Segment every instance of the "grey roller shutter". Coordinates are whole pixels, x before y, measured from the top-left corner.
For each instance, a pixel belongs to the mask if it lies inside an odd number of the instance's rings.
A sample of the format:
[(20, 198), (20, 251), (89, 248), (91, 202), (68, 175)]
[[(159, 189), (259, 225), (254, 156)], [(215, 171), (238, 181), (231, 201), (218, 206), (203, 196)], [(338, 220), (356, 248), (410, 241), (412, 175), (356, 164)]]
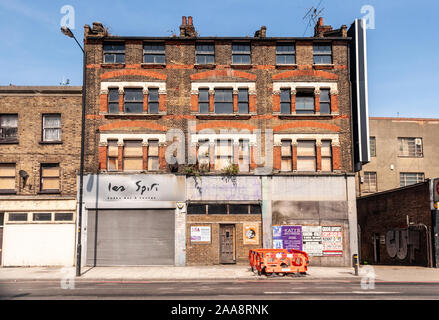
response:
[(87, 265), (94, 266), (128, 266), (151, 265), (174, 265), (174, 249), (175, 219), (174, 210), (122, 210), (110, 210), (88, 211), (87, 241)]

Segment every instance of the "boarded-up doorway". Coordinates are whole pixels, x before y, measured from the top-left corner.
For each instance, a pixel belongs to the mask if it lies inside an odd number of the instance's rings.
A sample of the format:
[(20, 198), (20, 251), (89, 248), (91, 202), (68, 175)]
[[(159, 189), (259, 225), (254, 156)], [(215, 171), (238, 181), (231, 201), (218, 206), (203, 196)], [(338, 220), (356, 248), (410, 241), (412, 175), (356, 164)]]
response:
[(219, 258), (221, 264), (232, 264), (236, 263), (235, 254), (235, 225), (220, 225), (220, 230), (219, 234), (220, 238), (220, 260)]

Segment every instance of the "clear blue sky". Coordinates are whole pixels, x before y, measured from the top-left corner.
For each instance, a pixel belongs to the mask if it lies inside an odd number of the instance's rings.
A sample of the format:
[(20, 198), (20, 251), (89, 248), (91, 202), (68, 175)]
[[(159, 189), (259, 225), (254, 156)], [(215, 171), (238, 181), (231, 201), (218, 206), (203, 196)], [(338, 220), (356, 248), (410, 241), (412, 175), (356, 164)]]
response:
[[(131, 0), (106, 1), (44, 0), (0, 0), (0, 33), (1, 37), (0, 52), (0, 85), (59, 85), (64, 79), (70, 79), (70, 85), (82, 85), (82, 54), (75, 42), (60, 33), (61, 9), (66, 4), (75, 8), (75, 35), (82, 40), (84, 24), (100, 21), (115, 35), (170, 36), (173, 32), (178, 34), (182, 16), (193, 16), (195, 27), (201, 36), (251, 36), (262, 25), (267, 25), (267, 36), (312, 36), (312, 27), (305, 32), (307, 24), (303, 17), (309, 8), (318, 4), (321, 0), (183, 0), (177, 1), (163, 0), (159, 1)], [(435, 0), (323, 0), (321, 6), (324, 10), (325, 23), (337, 28), (344, 24), (349, 26), (355, 18), (362, 18), (361, 8), (365, 5), (372, 5), (375, 10), (375, 30), (368, 30), (369, 96), (371, 116), (392, 116), (409, 117), (439, 117), (438, 87), (439, 73), (439, 48), (437, 18), (439, 14), (439, 1)]]

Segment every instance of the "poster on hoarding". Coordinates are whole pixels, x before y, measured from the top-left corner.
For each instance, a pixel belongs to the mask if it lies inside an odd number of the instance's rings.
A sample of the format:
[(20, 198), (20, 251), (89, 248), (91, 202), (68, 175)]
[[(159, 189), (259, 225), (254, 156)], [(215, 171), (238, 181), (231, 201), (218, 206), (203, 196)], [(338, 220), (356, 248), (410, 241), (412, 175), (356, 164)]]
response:
[(211, 227), (209, 226), (191, 226), (191, 242), (210, 242), (211, 240)]
[(244, 223), (243, 226), (243, 244), (246, 245), (255, 244), (259, 244), (259, 224), (257, 223)]
[(343, 247), (342, 230), (342, 226), (322, 226), (322, 233), (323, 255), (326, 256), (343, 256)]
[(302, 229), (303, 246), (303, 250), (310, 256), (323, 256), (322, 230), (322, 226), (303, 226)]
[(298, 250), (302, 250), (302, 226), (273, 226), (273, 248), (280, 249), (286, 249), (288, 250), (293, 249)]

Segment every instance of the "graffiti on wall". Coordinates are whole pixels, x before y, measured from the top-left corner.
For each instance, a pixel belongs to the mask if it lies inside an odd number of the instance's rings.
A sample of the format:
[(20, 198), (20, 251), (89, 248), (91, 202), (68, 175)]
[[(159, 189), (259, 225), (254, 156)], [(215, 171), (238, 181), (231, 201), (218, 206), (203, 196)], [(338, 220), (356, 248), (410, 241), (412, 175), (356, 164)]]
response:
[(389, 230), (386, 235), (386, 247), (388, 255), (392, 258), (396, 258), (400, 260), (405, 260), (408, 255), (410, 263), (415, 261), (415, 250), (420, 250), (420, 232), (416, 230), (402, 229), (398, 229), (396, 230)]

